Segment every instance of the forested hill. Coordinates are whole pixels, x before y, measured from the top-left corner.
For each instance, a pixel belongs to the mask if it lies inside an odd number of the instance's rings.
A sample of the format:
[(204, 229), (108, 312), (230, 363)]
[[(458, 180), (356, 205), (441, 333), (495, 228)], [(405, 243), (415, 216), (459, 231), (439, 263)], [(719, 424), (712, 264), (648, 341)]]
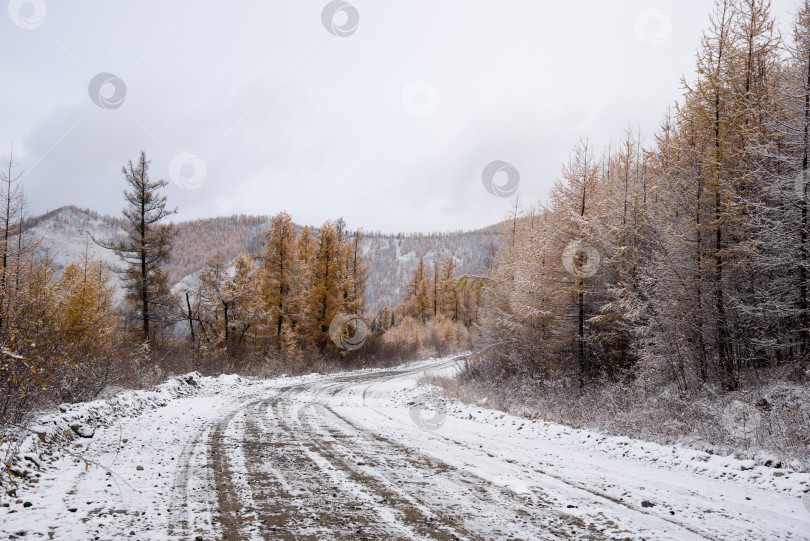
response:
[[(364, 233), (363, 251), (368, 267), (367, 308), (372, 311), (386, 304), (393, 305), (398, 303), (403, 287), (420, 258), (424, 258), (430, 269), (434, 261), (442, 261), (451, 255), (456, 261), (458, 274), (480, 274), (498, 247), (498, 228), (494, 226), (480, 230), (439, 233), (385, 234), (377, 232)], [(178, 234), (173, 246), (171, 260), (165, 265), (171, 284), (175, 284), (198, 271), (211, 256), (220, 251), (229, 261), (241, 253), (257, 253), (260, 249), (261, 237), (268, 220), (267, 216), (234, 215), (181, 222), (176, 223)], [(97, 246), (92, 239), (106, 240), (123, 233), (123, 222), (118, 218), (101, 215), (96, 212), (71, 206), (67, 206), (27, 220), (27, 229), (34, 237), (42, 239), (37, 251), (40, 255), (49, 254), (59, 271), (70, 263), (78, 260), (86, 246), (91, 254), (111, 264), (117, 263), (112, 253)]]
[(458, 231), (445, 233), (384, 235), (379, 233), (366, 234), (364, 241), (364, 251), (369, 270), (369, 278), (367, 288), (367, 308), (378, 308), (386, 304), (393, 306), (399, 301), (401, 294), (420, 258), (424, 258), (426, 264), (432, 271), (434, 262), (438, 262), (441, 268), (442, 262), (451, 256), (455, 258), (457, 265), (455, 274), (481, 274), (497, 250), (498, 240), (498, 227), (491, 227), (467, 232)]

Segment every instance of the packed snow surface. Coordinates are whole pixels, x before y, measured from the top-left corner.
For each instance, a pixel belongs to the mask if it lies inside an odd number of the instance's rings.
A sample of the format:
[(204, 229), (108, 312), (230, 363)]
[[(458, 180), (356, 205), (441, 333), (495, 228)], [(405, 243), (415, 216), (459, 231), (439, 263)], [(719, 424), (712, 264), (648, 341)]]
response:
[(523, 419), (477, 406), (443, 401), (435, 389), (418, 382), (423, 374), (451, 375), (457, 368), (455, 359), (433, 359), (395, 368), (258, 381), (229, 376), (211, 378), (190, 374), (172, 379), (152, 391), (122, 391), (107, 400), (64, 406), (38, 419), (21, 449), (23, 457), (13, 468), (26, 478), (12, 495), (3, 495), (0, 511), (0, 538), (19, 539), (574, 539), (810, 539), (809, 474), (772, 468), (746, 461)]

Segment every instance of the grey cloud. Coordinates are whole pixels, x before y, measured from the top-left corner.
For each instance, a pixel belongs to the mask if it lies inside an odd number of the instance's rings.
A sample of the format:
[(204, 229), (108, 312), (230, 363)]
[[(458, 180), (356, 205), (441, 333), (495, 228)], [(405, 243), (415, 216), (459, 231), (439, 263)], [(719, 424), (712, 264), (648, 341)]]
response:
[[(492, 160), (505, 160), (521, 173), (520, 196), (525, 200), (544, 199), (577, 137), (589, 134), (597, 147), (621, 135), (628, 123), (651, 136), (668, 104), (679, 95), (678, 77), (692, 70), (692, 59), (709, 7), (662, 1), (550, 3), (520, 0), (502, 2), (468, 1), (352, 2), (361, 17), (356, 31), (348, 37), (335, 37), (322, 26), (321, 13), (327, 1), (215, 3), (145, 1), (134, 4), (99, 2), (70, 4), (47, 1), (47, 16), (40, 27), (26, 31), (0, 16), (0, 46), (9, 51), (0, 62), (9, 83), (0, 88), (0, 154), (13, 142), (24, 163), (31, 210), (38, 213), (70, 202), (117, 215), (122, 205), (120, 167), (144, 148), (153, 162), (153, 175), (169, 179), (169, 164), (176, 154), (191, 153), (205, 162), (206, 179), (191, 190), (172, 183), (167, 193), (183, 219), (238, 212), (270, 214), (286, 208), (300, 222), (317, 223), (329, 217), (345, 216), (350, 226), (389, 231), (483, 227), (503, 217), (510, 202), (487, 194), (480, 182), (481, 169)], [(106, 111), (93, 103), (87, 92), (91, 78), (102, 71), (118, 75), (126, 84), (127, 96), (119, 108)], [(644, 42), (633, 28), (637, 14), (648, 7), (665, 11), (672, 21), (671, 34), (659, 45)], [(420, 80), (436, 89), (429, 114), (417, 114), (402, 101), (405, 88)], [(781, 0), (774, 5), (784, 29), (789, 3)]]

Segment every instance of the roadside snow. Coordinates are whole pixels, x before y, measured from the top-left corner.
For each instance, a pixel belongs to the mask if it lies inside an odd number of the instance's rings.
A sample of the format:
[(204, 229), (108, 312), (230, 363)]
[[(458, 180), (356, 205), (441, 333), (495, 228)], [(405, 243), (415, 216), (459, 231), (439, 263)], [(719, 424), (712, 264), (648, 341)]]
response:
[[(11, 477), (21, 479), (23, 483), (35, 477), (37, 471), (43, 463), (61, 455), (74, 456), (76, 460), (92, 462), (92, 458), (80, 451), (84, 446), (84, 441), (92, 438), (97, 430), (114, 428), (122, 419), (134, 417), (155, 409), (166, 407), (174, 399), (201, 394), (216, 394), (227, 388), (250, 385), (254, 383), (238, 376), (222, 375), (216, 378), (204, 377), (196, 372), (174, 377), (150, 391), (120, 391), (110, 398), (75, 404), (63, 404), (58, 407), (58, 411), (40, 416), (24, 431), (27, 435), (19, 442), (3, 442), (0, 446), (0, 456), (5, 457), (0, 467), (0, 474), (7, 476), (12, 469)], [(8, 456), (15, 447), (15, 457)]]
[[(461, 420), (467, 420), (490, 427), (500, 434), (522, 432), (523, 438), (558, 442), (563, 445), (579, 449), (587, 449), (601, 453), (606, 456), (628, 458), (653, 464), (663, 468), (683, 470), (709, 477), (730, 479), (769, 489), (801, 496), (810, 490), (810, 473), (796, 471), (789, 468), (768, 467), (751, 460), (713, 454), (693, 449), (665, 445), (618, 436), (609, 436), (595, 432), (537, 420), (530, 420), (493, 410), (452, 401), (447, 404), (448, 415)], [(418, 394), (429, 390), (438, 396), (441, 390), (432, 386), (418, 385), (413, 392), (403, 391), (391, 393), (392, 398), (399, 395), (399, 403), (407, 404)]]
[[(271, 427), (278, 421), (295, 429), (291, 443), (301, 437), (301, 448), (324, 481), (353, 496), (360, 507), (379, 510), (382, 531), (395, 531), (406, 537), (418, 537), (395, 508), (379, 498), (381, 486), (420, 513), (441, 512), (457, 497), (475, 503), (478, 494), (485, 494), (485, 508), (462, 507), (470, 522), (484, 532), (497, 520), (513, 520), (503, 509), (527, 510), (525, 517), (566, 516), (605, 534), (652, 538), (810, 539), (810, 474), (697, 451), (645, 442), (516, 417), (480, 406), (442, 400), (437, 388), (419, 383), (422, 373), (452, 375), (455, 366), (448, 360), (425, 360), (402, 367), (258, 381), (233, 376), (203, 377), (195, 373), (173, 378), (151, 391), (122, 391), (109, 399), (64, 406), (39, 417), (21, 446), (21, 459), (12, 466), (21, 477), (16, 492), (0, 495), (0, 538), (111, 539), (130, 537), (144, 539), (187, 539), (186, 532), (202, 532), (205, 539), (223, 537), (223, 490), (212, 471), (212, 442), (219, 431), (233, 491), (239, 495), (236, 511), (245, 524), (241, 536), (262, 538), (260, 509), (269, 496), (249, 482), (258, 475), (278, 479), (279, 490), (298, 495), (297, 478), (279, 470), (283, 465), (267, 460), (256, 469), (256, 437), (265, 445), (277, 435)], [(271, 398), (284, 407), (253, 417), (249, 405)], [(408, 485), (408, 472), (426, 472), (429, 483)], [(521, 532), (519, 521), (498, 523), (502, 531)], [(417, 423), (424, 418), (436, 420), (432, 426)], [(431, 473), (430, 464), (449, 467)], [(343, 464), (336, 459), (356, 456)]]

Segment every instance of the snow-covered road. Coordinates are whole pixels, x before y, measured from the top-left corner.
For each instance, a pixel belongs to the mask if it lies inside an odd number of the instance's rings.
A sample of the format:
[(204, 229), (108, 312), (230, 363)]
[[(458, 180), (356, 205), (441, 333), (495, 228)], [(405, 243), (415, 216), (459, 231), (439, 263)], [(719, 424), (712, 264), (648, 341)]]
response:
[(198, 378), (195, 391), (102, 424), (91, 438), (76, 438), (70, 450), (92, 461), (89, 466), (70, 456), (50, 459), (0, 512), (0, 538), (53, 539), (552, 539), (810, 539), (810, 506), (802, 503), (802, 490), (808, 488), (808, 474), (769, 468), (706, 453), (605, 436), (456, 403), (445, 404), (422, 395), (430, 390), (416, 381), (424, 373), (449, 374), (456, 368), (453, 359), (423, 361), (399, 368), (248, 382), (240, 379)]

